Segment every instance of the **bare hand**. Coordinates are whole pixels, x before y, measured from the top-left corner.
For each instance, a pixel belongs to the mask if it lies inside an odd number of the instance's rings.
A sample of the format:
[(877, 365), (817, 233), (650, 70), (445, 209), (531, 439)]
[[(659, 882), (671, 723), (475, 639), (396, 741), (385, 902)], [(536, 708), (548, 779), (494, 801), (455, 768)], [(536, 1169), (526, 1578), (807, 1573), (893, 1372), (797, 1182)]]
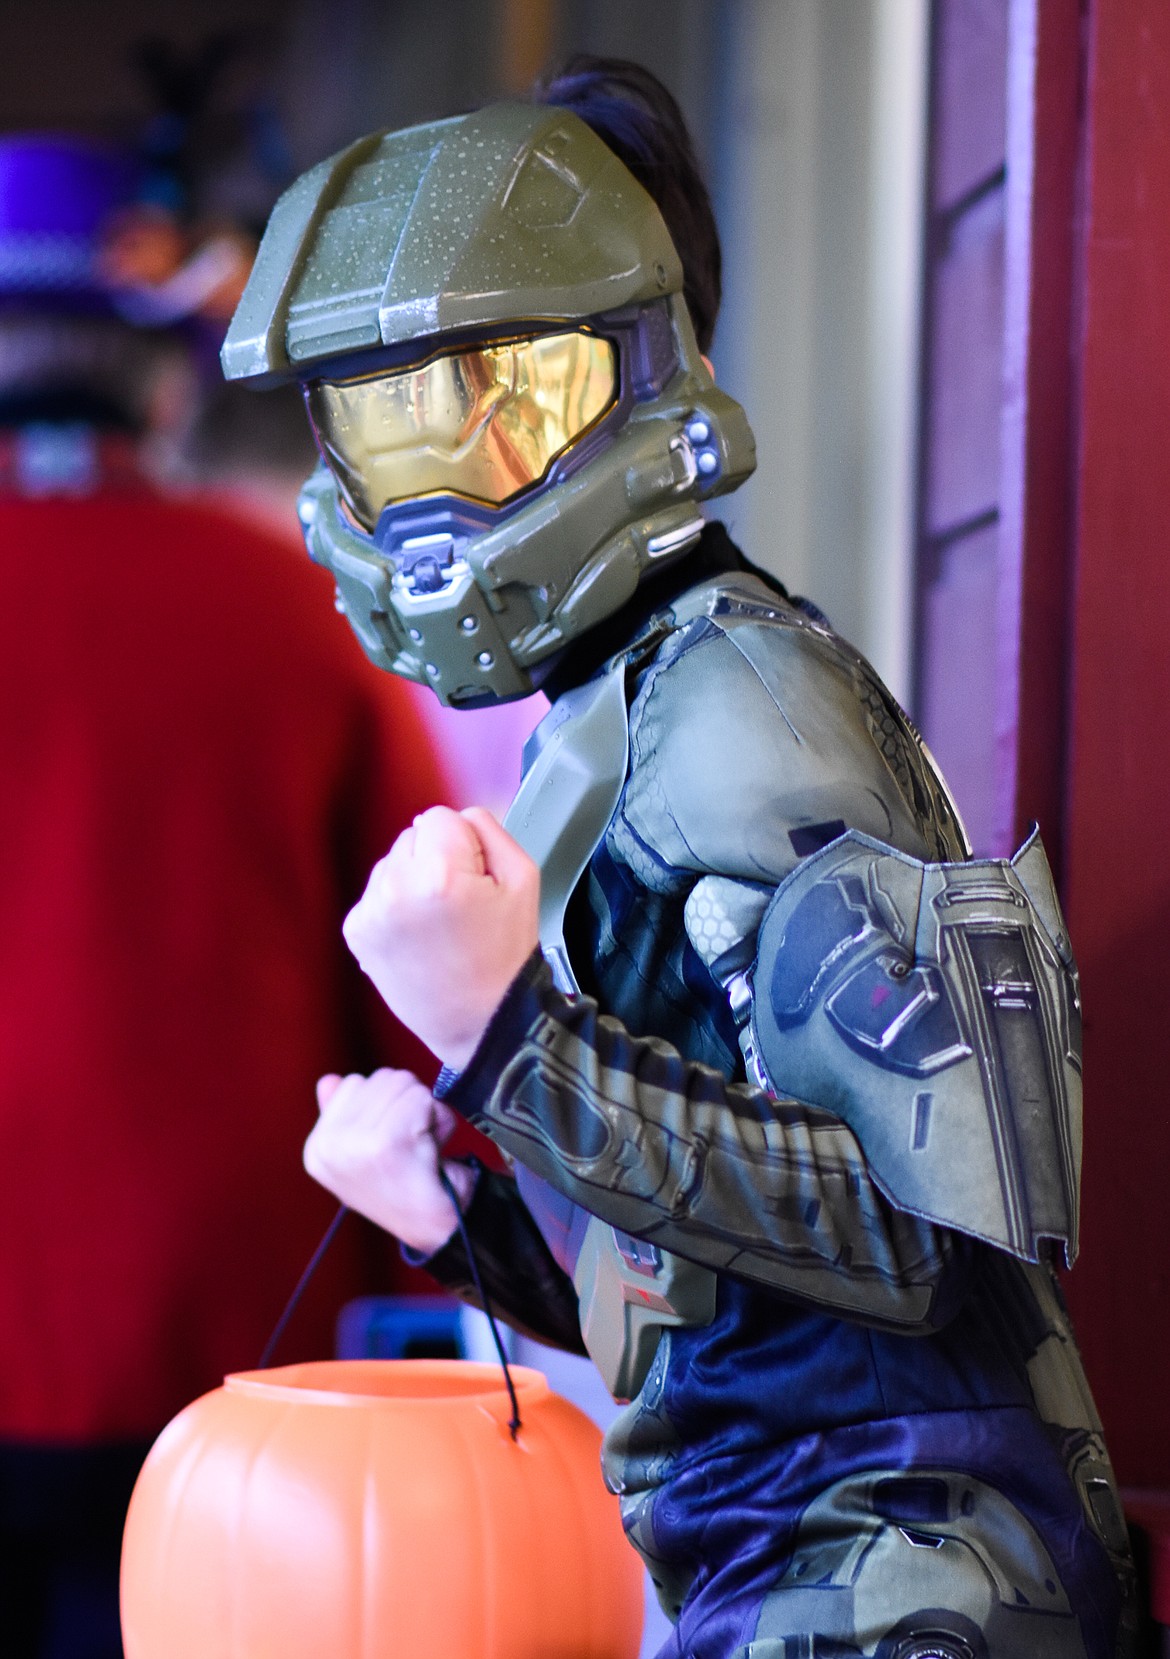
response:
[[(451, 1199), (439, 1179), (441, 1149), (457, 1125), (457, 1115), (410, 1073), (382, 1068), (371, 1075), (323, 1076), (316, 1087), (321, 1115), (304, 1148), (304, 1165), (309, 1174), (339, 1199), (416, 1250), (429, 1255), (446, 1243), (458, 1225)], [(476, 1175), (466, 1163), (444, 1162), (443, 1167), (464, 1209), (470, 1201)]]
[(532, 860), (484, 808), (472, 808), (460, 813), (436, 806), (420, 816), (373, 869), (364, 894), (345, 921), (343, 932), (351, 950), (392, 1011), (445, 1063), (460, 1070), (470, 1059), (492, 1015), (538, 942), (539, 870)]

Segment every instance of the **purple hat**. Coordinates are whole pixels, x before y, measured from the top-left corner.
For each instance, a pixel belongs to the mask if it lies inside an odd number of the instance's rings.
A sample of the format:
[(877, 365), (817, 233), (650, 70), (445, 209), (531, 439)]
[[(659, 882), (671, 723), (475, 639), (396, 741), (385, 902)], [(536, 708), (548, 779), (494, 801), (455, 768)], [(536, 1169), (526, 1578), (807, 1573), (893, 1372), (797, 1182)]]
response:
[(109, 295), (96, 266), (104, 230), (113, 215), (136, 200), (142, 169), (128, 153), (100, 142), (64, 135), (14, 135), (0, 138), (0, 300), (65, 301), (100, 305)]

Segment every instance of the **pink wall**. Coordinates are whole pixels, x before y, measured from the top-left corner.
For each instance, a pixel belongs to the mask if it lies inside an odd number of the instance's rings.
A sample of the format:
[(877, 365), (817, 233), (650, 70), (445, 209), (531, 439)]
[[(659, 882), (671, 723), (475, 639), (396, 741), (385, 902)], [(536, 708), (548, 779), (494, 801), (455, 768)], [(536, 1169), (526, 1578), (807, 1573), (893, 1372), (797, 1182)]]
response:
[(548, 709), (547, 700), (540, 694), (495, 708), (474, 711), (443, 708), (428, 687), (413, 687), (418, 707), (437, 745), (451, 788), (451, 800), (456, 806), (483, 805), (502, 817), (520, 781), (521, 752), (526, 738)]

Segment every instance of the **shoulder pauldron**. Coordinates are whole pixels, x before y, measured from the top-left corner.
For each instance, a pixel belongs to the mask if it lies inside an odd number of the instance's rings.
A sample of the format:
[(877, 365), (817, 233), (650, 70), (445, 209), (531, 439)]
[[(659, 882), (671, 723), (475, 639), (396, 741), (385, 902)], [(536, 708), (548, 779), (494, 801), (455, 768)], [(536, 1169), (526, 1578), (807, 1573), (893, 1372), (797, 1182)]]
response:
[(1038, 1260), (1043, 1239), (1060, 1240), (1070, 1264), (1076, 1252), (1081, 1125), (1080, 1016), (1077, 978), (1047, 860), (1036, 833), (1012, 860), (925, 864), (852, 832), (802, 862), (778, 889), (761, 924), (754, 980), (751, 1041), (773, 1090), (836, 1111), (856, 1133), (875, 1177), (898, 1208), (992, 1242), (1027, 1260)]

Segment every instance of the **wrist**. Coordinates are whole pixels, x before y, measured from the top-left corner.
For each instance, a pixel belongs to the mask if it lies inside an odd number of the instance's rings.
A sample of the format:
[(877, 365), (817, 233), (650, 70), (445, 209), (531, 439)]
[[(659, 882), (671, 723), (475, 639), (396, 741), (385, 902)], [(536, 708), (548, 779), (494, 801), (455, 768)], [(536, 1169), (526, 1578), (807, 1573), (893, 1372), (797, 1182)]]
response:
[(531, 984), (548, 971), (539, 947), (536, 947), (518, 970), (500, 999), (473, 1038), (444, 1044), (442, 1050), (434, 1050), (441, 1062), (441, 1071), (434, 1087), (436, 1097), (443, 1100), (457, 1084), (463, 1074), (474, 1069), (481, 1054), (492, 1047), (497, 1031), (509, 1029), (514, 1005), (523, 1001)]
[[(458, 1231), (457, 1203), (460, 1215), (467, 1211), (473, 1198), (480, 1170), (477, 1162), (443, 1161), (437, 1170), (435, 1200), (409, 1229), (409, 1237), (402, 1231), (396, 1233), (400, 1243), (419, 1266), (452, 1242)], [(445, 1176), (451, 1190), (444, 1184), (441, 1176)]]

